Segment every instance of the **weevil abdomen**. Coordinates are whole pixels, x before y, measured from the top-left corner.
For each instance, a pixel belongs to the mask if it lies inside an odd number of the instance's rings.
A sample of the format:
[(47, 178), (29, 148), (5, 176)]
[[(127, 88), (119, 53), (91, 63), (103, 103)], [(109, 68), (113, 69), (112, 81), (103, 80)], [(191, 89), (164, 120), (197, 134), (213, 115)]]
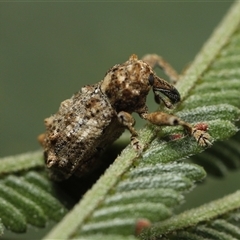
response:
[(120, 136), (124, 130), (124, 127), (119, 123), (116, 113), (105, 96), (100, 89), (100, 83), (93, 85), (84, 87), (81, 91), (72, 96), (72, 98), (64, 101), (61, 104), (58, 112), (45, 120), (46, 130), (47, 128), (43, 141), (41, 142), (44, 148), (45, 162), (50, 171), (52, 177), (56, 180), (61, 180), (66, 179), (75, 173), (76, 169), (78, 175), (86, 175), (90, 170), (94, 168), (94, 163), (93, 158), (101, 153), (102, 150)]

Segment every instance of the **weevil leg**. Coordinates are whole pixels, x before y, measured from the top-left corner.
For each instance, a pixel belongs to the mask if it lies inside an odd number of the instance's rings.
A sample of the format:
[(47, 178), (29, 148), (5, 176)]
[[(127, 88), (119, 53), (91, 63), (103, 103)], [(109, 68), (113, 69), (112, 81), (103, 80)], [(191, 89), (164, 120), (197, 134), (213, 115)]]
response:
[(132, 115), (127, 112), (122, 111), (118, 113), (118, 119), (120, 123), (128, 129), (131, 134), (131, 143), (132, 145), (137, 151), (141, 152), (143, 148), (140, 143), (137, 137), (138, 135), (134, 127), (135, 123), (135, 120)]
[(168, 114), (163, 112), (156, 112), (150, 113), (144, 112), (139, 114), (143, 119), (147, 120), (153, 124), (159, 126), (181, 126), (185, 129), (187, 133), (195, 138), (199, 145), (204, 147), (212, 145), (211, 144), (210, 139), (211, 139), (210, 135), (205, 131), (198, 129), (194, 127), (190, 124), (184, 121), (173, 115)]
[(160, 67), (169, 78), (171, 83), (174, 84), (178, 81), (179, 77), (179, 75), (175, 69), (164, 59), (160, 56), (156, 54), (148, 54), (144, 56), (143, 55), (142, 60), (149, 64), (152, 68), (159, 67)]

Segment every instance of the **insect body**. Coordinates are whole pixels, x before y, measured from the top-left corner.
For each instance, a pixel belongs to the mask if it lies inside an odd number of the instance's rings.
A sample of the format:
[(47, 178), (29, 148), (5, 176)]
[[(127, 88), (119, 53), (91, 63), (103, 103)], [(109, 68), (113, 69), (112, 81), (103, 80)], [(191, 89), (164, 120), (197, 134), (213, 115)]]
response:
[(172, 115), (161, 112), (148, 113), (146, 102), (146, 98), (151, 88), (152, 89), (157, 103), (163, 102), (168, 107), (180, 101), (180, 95), (173, 85), (158, 77), (153, 71), (151, 66), (147, 63), (138, 59), (136, 55), (132, 55), (125, 63), (113, 66), (106, 74), (103, 80), (96, 84), (83, 87), (83, 88), (69, 99), (62, 102), (57, 113), (45, 119), (46, 133), (41, 135), (39, 139), (44, 149), (44, 155), (46, 166), (49, 168), (52, 178), (56, 180), (63, 180), (68, 178), (72, 175), (83, 176), (87, 174), (93, 169), (97, 162), (99, 156), (105, 148), (118, 138), (126, 128), (130, 131), (132, 145), (139, 151), (141, 147), (137, 139), (137, 134), (134, 128), (134, 120), (131, 114), (134, 112), (138, 113), (140, 117), (156, 125), (181, 125), (187, 130), (189, 134), (194, 136), (200, 145), (204, 146), (210, 144), (209, 140), (210, 136), (204, 131), (195, 129), (189, 124)]

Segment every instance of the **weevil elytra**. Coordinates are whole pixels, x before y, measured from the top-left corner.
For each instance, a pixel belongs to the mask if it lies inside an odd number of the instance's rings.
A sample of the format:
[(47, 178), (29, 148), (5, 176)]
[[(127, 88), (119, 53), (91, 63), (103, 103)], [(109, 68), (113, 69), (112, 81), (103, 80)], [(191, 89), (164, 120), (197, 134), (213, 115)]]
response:
[[(135, 121), (131, 114), (135, 111), (142, 118), (153, 124), (161, 126), (166, 125), (172, 126), (181, 125), (188, 133), (194, 137), (201, 146), (210, 145), (210, 135), (205, 131), (194, 128), (188, 123), (183, 121), (177, 117), (163, 112), (158, 112), (148, 113), (148, 109), (146, 105), (146, 98), (151, 88), (153, 91), (155, 100), (158, 104), (162, 101), (167, 108), (180, 101), (180, 94), (174, 86), (156, 75), (152, 67), (156, 63), (156, 59), (163, 60), (156, 55), (147, 55), (144, 60), (140, 60), (133, 54), (127, 61), (122, 64), (117, 64), (108, 70), (103, 80), (96, 84), (90, 85), (84, 87), (70, 98), (62, 102), (57, 113), (45, 119), (46, 133), (39, 136), (39, 140), (44, 149), (44, 156), (46, 165), (49, 170), (52, 178), (60, 181), (68, 178), (72, 175), (83, 176), (92, 171), (102, 151), (119, 137), (126, 128), (131, 132), (131, 142), (133, 146), (137, 151), (141, 151), (141, 146), (137, 138), (137, 133), (134, 128)], [(160, 64), (167, 72), (172, 73), (173, 79), (176, 79), (176, 75), (168, 64), (163, 61)]]

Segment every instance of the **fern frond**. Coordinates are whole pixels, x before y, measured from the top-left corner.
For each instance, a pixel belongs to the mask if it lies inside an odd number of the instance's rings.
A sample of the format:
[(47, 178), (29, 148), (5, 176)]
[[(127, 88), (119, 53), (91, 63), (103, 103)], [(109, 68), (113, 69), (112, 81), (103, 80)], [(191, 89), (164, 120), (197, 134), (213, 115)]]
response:
[(4, 232), (4, 224), (3, 226), (1, 219), (0, 222), (0, 236), (2, 236)]
[(25, 232), (27, 229), (27, 224), (42, 228), (46, 226), (46, 224), (49, 220), (60, 221), (67, 211), (65, 207), (55, 198), (51, 195), (51, 183), (47, 180), (46, 176), (40, 174), (36, 172), (31, 171), (21, 176), (16, 176), (10, 175), (1, 180), (0, 181), (0, 216), (2, 220), (2, 224), (7, 228), (15, 232)]
[(42, 151), (34, 151), (36, 152), (32, 152), (16, 155), (18, 156), (12, 156), (1, 158), (0, 171), (0, 177), (4, 176), (5, 174), (14, 173), (34, 168), (43, 167), (44, 165), (44, 163), (42, 155)]
[[(240, 238), (239, 203), (239, 191), (234, 194), (219, 200), (203, 206), (197, 209), (194, 209), (186, 212), (161, 223), (161, 228), (164, 228), (164, 224), (168, 221), (168, 225), (172, 227), (167, 227), (168, 230), (173, 230), (171, 233), (166, 233), (166, 231), (162, 229), (164, 233), (165, 237), (164, 239), (169, 240), (184, 239), (188, 240), (213, 239), (220, 240), (224, 239), (229, 240), (231, 239), (236, 240)], [(199, 217), (200, 215), (195, 212), (200, 210), (202, 219), (195, 219), (198, 223), (196, 226), (191, 220), (193, 219), (188, 215)], [(146, 232), (141, 235), (141, 239), (148, 239)], [(151, 232), (154, 228), (157, 229), (157, 223), (155, 226), (147, 230)], [(160, 231), (154, 236), (157, 237), (161, 236)], [(222, 212), (220, 214), (218, 210), (222, 208)], [(231, 209), (226, 210), (226, 207), (230, 207)], [(183, 225), (178, 225), (177, 223), (183, 223)], [(149, 234), (152, 238), (154, 234)], [(194, 227), (190, 227), (193, 223)], [(230, 205), (226, 206), (227, 202)], [(185, 218), (180, 220), (181, 217)], [(202, 208), (206, 208), (203, 211)], [(181, 228), (178, 231), (179, 226)], [(230, 199), (230, 202), (227, 201)], [(173, 229), (176, 227), (174, 231)], [(204, 211), (206, 214), (205, 216)], [(234, 204), (237, 203), (237, 205)]]

